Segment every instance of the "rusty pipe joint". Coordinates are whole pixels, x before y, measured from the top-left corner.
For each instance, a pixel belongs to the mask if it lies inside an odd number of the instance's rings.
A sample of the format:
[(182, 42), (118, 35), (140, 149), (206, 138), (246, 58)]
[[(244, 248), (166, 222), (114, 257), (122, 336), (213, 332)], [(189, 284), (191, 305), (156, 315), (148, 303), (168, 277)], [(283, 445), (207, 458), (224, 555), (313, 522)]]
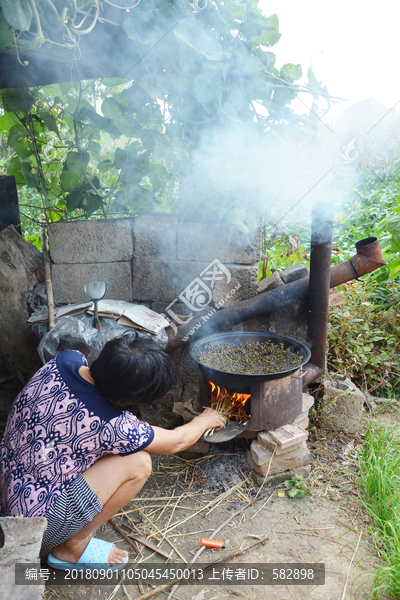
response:
[(356, 273), (358, 278), (371, 272), (379, 268), (385, 264), (383, 254), (378, 241), (376, 237), (372, 237), (361, 240), (356, 243), (356, 248), (357, 254), (350, 259), (350, 261)]

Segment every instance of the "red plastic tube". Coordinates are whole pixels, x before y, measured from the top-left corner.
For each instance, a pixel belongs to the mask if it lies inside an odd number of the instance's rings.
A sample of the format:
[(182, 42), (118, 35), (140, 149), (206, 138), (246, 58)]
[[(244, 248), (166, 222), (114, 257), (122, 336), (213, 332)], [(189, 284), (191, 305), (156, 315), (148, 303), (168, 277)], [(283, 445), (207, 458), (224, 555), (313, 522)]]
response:
[(213, 548), (225, 548), (225, 542), (218, 540), (211, 539), (205, 538), (201, 538), (200, 543), (202, 544), (201, 545)]

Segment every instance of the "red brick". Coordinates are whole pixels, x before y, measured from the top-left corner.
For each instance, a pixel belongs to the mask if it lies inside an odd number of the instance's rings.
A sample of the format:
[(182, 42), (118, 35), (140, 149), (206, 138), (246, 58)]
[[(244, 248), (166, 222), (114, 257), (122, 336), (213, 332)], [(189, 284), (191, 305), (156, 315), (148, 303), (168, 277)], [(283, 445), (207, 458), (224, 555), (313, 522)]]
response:
[[(298, 457), (294, 457), (290, 459), (286, 459), (283, 455), (283, 457), (278, 457), (273, 459), (269, 471), (269, 475), (280, 473), (297, 468), (303, 466), (302, 460), (303, 458), (302, 456)], [(265, 476), (268, 471), (269, 464), (258, 466), (251, 457), (251, 453), (249, 453), (247, 458), (250, 467), (257, 473), (261, 475)]]
[[(266, 464), (268, 465), (270, 461), (273, 453), (265, 449), (262, 445), (255, 441), (253, 441), (250, 448), (251, 454), (253, 459), (256, 464), (260, 467)], [(274, 460), (283, 457), (287, 460), (295, 457), (299, 457), (303, 456), (307, 448), (306, 442), (302, 442), (286, 449), (284, 449), (288, 451), (283, 454), (277, 454), (275, 451)]]

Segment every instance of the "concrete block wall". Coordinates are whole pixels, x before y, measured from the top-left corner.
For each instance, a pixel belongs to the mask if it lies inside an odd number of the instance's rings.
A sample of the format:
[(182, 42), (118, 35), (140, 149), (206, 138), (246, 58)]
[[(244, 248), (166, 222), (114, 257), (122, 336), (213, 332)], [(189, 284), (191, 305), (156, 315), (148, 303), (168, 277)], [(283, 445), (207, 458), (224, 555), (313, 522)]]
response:
[[(57, 303), (85, 302), (84, 285), (91, 281), (105, 281), (108, 286), (106, 297), (146, 305), (158, 312), (168, 314), (168, 309), (184, 320), (189, 315), (200, 316), (208, 312), (213, 305), (224, 300), (224, 307), (257, 294), (257, 285), (259, 254), (257, 248), (259, 244), (255, 235), (252, 239), (237, 231), (234, 225), (215, 224), (180, 221), (177, 216), (164, 214), (143, 214), (134, 219), (120, 219), (72, 222), (60, 222), (49, 225), (49, 243), (54, 297)], [(212, 301), (206, 305), (204, 311), (193, 312), (179, 296), (196, 279), (202, 281), (212, 289)], [(212, 284), (200, 276), (215, 259), (219, 260), (229, 272), (230, 282), (225, 275)], [(182, 378), (183, 382), (198, 383), (197, 368), (190, 356), (185, 356)]]
[(238, 232), (234, 225), (180, 222), (177, 216), (158, 214), (145, 214), (133, 219), (121, 219), (55, 223), (49, 225), (49, 241), (55, 302), (66, 303), (86, 300), (83, 285), (94, 280), (105, 281), (108, 285), (107, 297), (132, 302), (143, 302), (161, 312), (172, 302), (177, 299), (177, 306), (183, 303), (178, 297), (216, 258), (230, 271), (232, 281), (218, 280), (213, 290), (214, 304), (240, 283), (235, 299), (239, 300), (255, 295), (257, 291), (258, 259), (257, 240), (253, 238), (251, 246), (246, 236)]
[(103, 220), (98, 221), (62, 222), (50, 224), (48, 229), (54, 300), (60, 303), (73, 303), (87, 300), (84, 291), (85, 284), (91, 281), (104, 281), (108, 284), (107, 297), (128, 301), (132, 301), (132, 275), (133, 241), (130, 220)]

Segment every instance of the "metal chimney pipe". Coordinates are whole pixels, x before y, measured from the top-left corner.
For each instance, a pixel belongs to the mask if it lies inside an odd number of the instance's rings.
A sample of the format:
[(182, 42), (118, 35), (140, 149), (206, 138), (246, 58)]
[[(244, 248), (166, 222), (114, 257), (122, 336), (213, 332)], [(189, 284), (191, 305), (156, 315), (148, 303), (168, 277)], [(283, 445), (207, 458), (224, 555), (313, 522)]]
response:
[(308, 322), (308, 344), (311, 350), (311, 357), (310, 362), (325, 371), (328, 321), (331, 258), (333, 219), (333, 211), (315, 204), (313, 208), (312, 215), (311, 247), (308, 309), (309, 313)]

